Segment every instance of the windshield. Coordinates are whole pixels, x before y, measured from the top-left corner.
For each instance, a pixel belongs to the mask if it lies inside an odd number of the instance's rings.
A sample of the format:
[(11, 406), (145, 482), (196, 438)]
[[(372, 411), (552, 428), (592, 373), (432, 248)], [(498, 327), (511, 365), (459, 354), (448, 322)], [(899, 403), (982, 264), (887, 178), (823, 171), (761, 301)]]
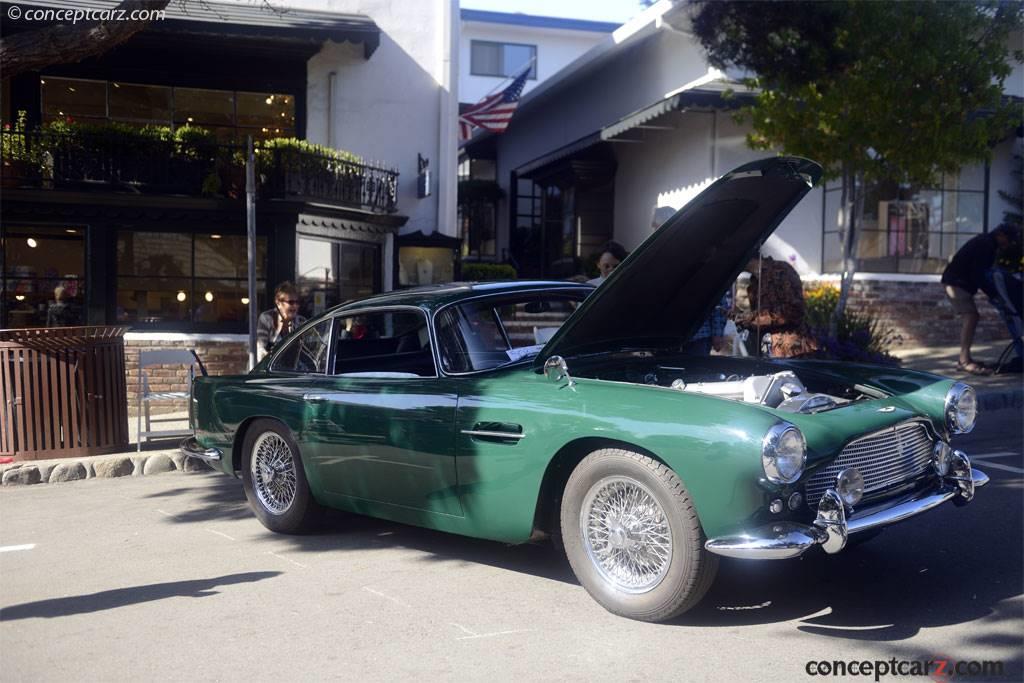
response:
[(446, 308), (437, 314), (436, 324), (442, 367), (450, 375), (491, 369), (533, 357), (538, 353), (589, 292), (585, 289), (569, 292), (530, 293), (473, 300)]

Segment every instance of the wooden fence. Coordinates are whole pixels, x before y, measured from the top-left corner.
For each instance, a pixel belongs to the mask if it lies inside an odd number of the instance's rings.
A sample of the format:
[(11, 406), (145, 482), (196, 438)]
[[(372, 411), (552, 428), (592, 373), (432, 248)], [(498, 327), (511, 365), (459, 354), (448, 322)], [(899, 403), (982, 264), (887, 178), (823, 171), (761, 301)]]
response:
[(100, 454), (128, 450), (124, 345), (125, 327), (90, 326), (61, 328), (0, 330), (0, 455), (14, 456), (16, 460), (32, 460)]

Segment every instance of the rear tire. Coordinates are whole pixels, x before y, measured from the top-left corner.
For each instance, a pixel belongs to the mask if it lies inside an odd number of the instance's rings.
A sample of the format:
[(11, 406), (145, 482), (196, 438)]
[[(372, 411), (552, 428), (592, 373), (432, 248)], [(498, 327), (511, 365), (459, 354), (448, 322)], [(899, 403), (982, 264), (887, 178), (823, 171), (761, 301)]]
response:
[(563, 495), (561, 509), (561, 536), (570, 565), (582, 585), (597, 602), (613, 613), (637, 620), (656, 622), (671, 619), (697, 605), (712, 584), (718, 567), (718, 558), (704, 549), (704, 537), (699, 519), (683, 483), (669, 467), (647, 456), (621, 449), (602, 449), (587, 456), (571, 474)]
[(242, 461), (243, 487), (249, 504), (259, 521), (271, 531), (291, 534), (309, 531), (322, 509), (313, 499), (305, 475), (298, 447), (287, 428), (279, 422), (267, 418), (252, 422), (243, 440)]

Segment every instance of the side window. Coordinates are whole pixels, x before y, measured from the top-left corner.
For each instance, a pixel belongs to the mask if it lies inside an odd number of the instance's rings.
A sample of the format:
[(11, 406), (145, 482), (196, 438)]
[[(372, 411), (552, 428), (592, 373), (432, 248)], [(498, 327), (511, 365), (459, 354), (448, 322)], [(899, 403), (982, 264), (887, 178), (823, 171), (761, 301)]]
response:
[(334, 373), (338, 376), (392, 378), (431, 377), (436, 375), (426, 319), (422, 312), (410, 310), (377, 312), (340, 317), (336, 320)]
[(437, 331), (442, 367), (448, 373), (463, 373), (490, 369), (536, 355), (577, 307), (585, 295), (582, 291), (569, 294), (548, 294), (498, 298), (470, 302), (445, 308), (437, 316)]
[(288, 372), (326, 373), (327, 369), (328, 349), (331, 320), (324, 320), (288, 342), (287, 346), (274, 360), (272, 370)]

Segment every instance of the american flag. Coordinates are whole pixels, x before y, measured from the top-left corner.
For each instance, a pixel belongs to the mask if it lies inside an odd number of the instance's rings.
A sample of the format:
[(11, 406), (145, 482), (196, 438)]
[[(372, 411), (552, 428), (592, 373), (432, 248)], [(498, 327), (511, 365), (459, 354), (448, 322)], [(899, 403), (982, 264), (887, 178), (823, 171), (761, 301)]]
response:
[(474, 126), (498, 133), (504, 132), (517, 106), (532, 66), (531, 63), (510, 85), (500, 92), (486, 97), (459, 115), (460, 132), (462, 140), (467, 140), (471, 137)]

